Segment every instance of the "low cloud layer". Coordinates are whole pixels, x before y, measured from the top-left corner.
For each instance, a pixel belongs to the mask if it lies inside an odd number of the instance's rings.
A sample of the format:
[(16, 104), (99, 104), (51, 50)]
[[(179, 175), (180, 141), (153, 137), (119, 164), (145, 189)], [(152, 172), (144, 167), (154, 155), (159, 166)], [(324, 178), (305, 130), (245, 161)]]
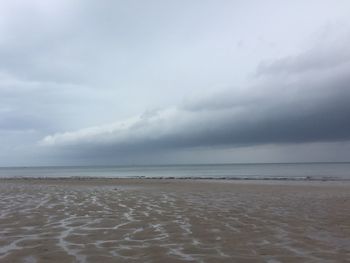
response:
[[(283, 144), (344, 141), (350, 140), (350, 86), (350, 57), (338, 55), (339, 50), (326, 49), (322, 48), (291, 57), (278, 59), (258, 68), (259, 75), (255, 81), (254, 86), (240, 89), (231, 90), (185, 103), (176, 107), (148, 112), (134, 118), (122, 122), (70, 132), (60, 133), (47, 136), (41, 141), (41, 145), (70, 149), (77, 154), (91, 156), (119, 155), (126, 152), (144, 152), (172, 149), (220, 147), (234, 147), (251, 146), (267, 144)], [(330, 64), (326, 63), (325, 58), (331, 58)], [(350, 53), (348, 48), (343, 50), (346, 54)], [(298, 70), (305, 64), (304, 70)], [(322, 61), (320, 65), (320, 56)]]

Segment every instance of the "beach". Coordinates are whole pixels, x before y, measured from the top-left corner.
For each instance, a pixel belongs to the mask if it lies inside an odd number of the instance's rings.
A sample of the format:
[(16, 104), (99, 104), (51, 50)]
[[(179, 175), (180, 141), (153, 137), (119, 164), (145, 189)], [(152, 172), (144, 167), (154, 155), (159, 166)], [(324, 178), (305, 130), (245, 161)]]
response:
[(221, 180), (139, 179), (88, 179), (80, 178), (22, 179), (0, 179), (0, 262), (180, 262), (350, 262), (350, 182), (297, 181)]

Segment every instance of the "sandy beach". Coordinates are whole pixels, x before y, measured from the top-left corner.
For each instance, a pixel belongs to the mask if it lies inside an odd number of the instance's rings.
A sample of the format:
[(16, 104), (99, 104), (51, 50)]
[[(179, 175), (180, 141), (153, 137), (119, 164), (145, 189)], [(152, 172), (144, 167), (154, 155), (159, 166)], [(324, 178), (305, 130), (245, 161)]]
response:
[(0, 262), (192, 262), (350, 262), (350, 182), (234, 181), (126, 179), (0, 179)]

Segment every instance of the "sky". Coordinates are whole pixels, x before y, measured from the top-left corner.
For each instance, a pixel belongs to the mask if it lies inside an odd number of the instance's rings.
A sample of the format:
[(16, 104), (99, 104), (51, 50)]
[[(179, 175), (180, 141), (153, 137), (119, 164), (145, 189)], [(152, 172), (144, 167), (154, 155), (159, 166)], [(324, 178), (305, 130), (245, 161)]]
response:
[(46, 0), (0, 0), (0, 166), (77, 165), (114, 165), (200, 163), (284, 162), (333, 162), (350, 161), (350, 2), (345, 0), (247, 1), (201, 0), (182, 1)]

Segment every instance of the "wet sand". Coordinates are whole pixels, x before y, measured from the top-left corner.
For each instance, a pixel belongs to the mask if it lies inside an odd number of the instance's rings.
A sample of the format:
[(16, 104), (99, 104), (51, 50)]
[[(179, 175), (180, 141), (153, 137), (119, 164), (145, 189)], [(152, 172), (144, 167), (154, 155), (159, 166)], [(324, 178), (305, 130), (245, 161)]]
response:
[(305, 182), (181, 180), (123, 179), (0, 179), (0, 262), (191, 262), (350, 262), (350, 182)]

